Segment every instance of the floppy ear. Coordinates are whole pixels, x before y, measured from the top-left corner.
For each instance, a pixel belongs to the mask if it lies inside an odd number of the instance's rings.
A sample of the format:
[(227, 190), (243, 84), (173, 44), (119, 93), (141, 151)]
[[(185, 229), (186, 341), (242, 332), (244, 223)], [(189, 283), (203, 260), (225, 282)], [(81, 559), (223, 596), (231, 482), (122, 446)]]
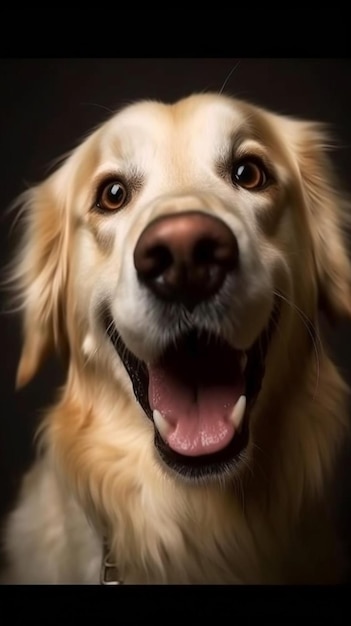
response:
[(345, 316), (351, 317), (351, 266), (345, 240), (346, 230), (350, 223), (349, 203), (339, 187), (333, 172), (334, 168), (328, 153), (329, 141), (324, 129), (320, 124), (307, 123), (300, 123), (294, 138), (298, 141), (297, 153), (298, 157), (298, 165), (303, 185), (307, 210), (307, 217), (312, 238), (319, 293), (320, 306), (331, 320)]
[(11, 276), (19, 306), (23, 314), (23, 326), (24, 342), (17, 373), (16, 386), (21, 387), (30, 381), (37, 371), (47, 353), (55, 347), (60, 350), (67, 347), (64, 319), (64, 297), (68, 274), (68, 218), (62, 191), (66, 186), (61, 187), (63, 172), (62, 168), (42, 184), (27, 191), (19, 199), (17, 203), (23, 212), (24, 222), (24, 235)]

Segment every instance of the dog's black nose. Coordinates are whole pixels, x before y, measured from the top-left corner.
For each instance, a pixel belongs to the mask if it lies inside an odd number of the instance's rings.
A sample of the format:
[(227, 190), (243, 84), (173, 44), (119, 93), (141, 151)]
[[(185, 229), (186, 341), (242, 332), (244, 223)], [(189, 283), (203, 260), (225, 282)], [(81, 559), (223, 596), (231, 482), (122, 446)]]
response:
[(159, 297), (164, 300), (183, 303), (188, 309), (193, 309), (198, 303), (211, 297), (220, 289), (227, 274), (238, 267), (239, 255), (237, 239), (227, 225), (218, 218), (201, 212), (194, 211), (163, 216), (150, 223), (141, 234), (134, 251), (134, 262), (139, 280), (145, 284)]

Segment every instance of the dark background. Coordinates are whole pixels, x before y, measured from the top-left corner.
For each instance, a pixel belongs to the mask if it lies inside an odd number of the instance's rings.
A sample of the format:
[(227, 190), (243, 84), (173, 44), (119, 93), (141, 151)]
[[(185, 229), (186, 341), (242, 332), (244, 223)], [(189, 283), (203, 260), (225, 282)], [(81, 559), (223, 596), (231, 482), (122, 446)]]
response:
[[(338, 142), (338, 148), (332, 156), (344, 189), (351, 191), (350, 169), (351, 147), (351, 59), (170, 58), (108, 59), (1, 59), (0, 64), (0, 121), (1, 153), (0, 185), (1, 195), (0, 224), (0, 268), (9, 260), (17, 239), (17, 232), (12, 226), (14, 215), (9, 215), (6, 209), (16, 196), (28, 186), (44, 178), (52, 161), (76, 145), (89, 130), (106, 119), (115, 109), (139, 98), (153, 98), (171, 101), (195, 91), (220, 91), (226, 81), (225, 92), (285, 114), (328, 122)], [(37, 378), (23, 390), (15, 394), (14, 383), (20, 348), (20, 325), (17, 317), (6, 312), (6, 295), (0, 293), (0, 379), (1, 401), (0, 428), (0, 520), (14, 501), (23, 472), (32, 462), (34, 449), (32, 439), (42, 410), (54, 398), (55, 390), (65, 377), (59, 365), (53, 358), (46, 362)], [(344, 323), (337, 328), (327, 331), (327, 337), (334, 357), (346, 379), (351, 383), (351, 324)], [(351, 475), (347, 458), (344, 469), (340, 476), (339, 487), (345, 529), (351, 528)]]

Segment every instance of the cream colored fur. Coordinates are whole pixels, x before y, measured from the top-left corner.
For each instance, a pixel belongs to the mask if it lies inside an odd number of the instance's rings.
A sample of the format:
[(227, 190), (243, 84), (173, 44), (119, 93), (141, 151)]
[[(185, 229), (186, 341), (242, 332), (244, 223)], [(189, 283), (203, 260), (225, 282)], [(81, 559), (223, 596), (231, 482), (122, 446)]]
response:
[[(58, 403), (48, 411), (41, 429), (41, 443), (37, 462), (25, 478), (17, 504), (6, 524), (5, 542), (8, 564), (3, 580), (16, 583), (98, 583), (103, 535), (107, 535), (124, 583), (332, 583), (342, 580), (339, 546), (330, 523), (328, 496), (338, 451), (347, 433), (347, 389), (322, 345), (318, 327), (319, 302), (331, 317), (351, 316), (351, 270), (343, 239), (344, 199), (332, 177), (324, 129), (314, 123), (285, 118), (231, 98), (210, 94), (192, 96), (173, 105), (150, 102), (137, 103), (119, 112), (86, 139), (46, 181), (26, 193), (20, 200), (25, 212), (25, 235), (12, 275), (24, 317), (24, 345), (18, 371), (17, 385), (26, 384), (35, 374), (47, 352), (54, 348), (68, 357), (68, 377)], [(262, 389), (250, 417), (250, 441), (247, 453), (232, 476), (207, 482), (189, 482), (170, 472), (159, 459), (153, 443), (154, 428), (134, 398), (129, 379), (110, 342), (96, 322), (96, 304), (107, 294), (117, 327), (129, 349), (145, 361), (157, 354), (169, 337), (136, 280), (132, 259), (134, 246), (144, 227), (156, 216), (194, 208), (217, 215), (237, 234), (242, 264), (240, 290), (233, 296), (232, 317), (221, 331), (236, 348), (247, 349), (268, 322), (275, 295), (281, 299), (280, 319), (269, 348)], [(262, 154), (274, 170), (275, 184), (262, 192), (239, 191), (217, 167), (232, 141), (238, 154)], [(106, 217), (93, 211), (97, 184), (107, 175), (127, 172), (141, 178), (127, 207)]]

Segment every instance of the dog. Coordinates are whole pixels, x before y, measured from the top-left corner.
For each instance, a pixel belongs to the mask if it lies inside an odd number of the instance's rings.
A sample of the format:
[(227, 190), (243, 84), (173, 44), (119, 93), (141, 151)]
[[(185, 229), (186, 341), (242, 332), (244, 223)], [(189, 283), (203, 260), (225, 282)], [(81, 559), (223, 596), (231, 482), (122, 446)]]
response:
[(85, 138), (43, 182), (27, 190), (17, 202), (23, 212), (24, 234), (9, 277), (23, 315), (23, 346), (17, 374), (17, 387), (28, 384), (51, 351), (62, 354), (67, 364), (67, 377), (58, 399), (41, 424), (37, 460), (24, 479), (16, 506), (6, 521), (4, 540), (7, 562), (4, 578), (6, 583), (95, 584), (331, 584), (342, 581), (344, 562), (330, 506), (337, 458), (348, 435), (348, 389), (322, 342), (319, 313), (334, 320), (351, 315), (351, 268), (343, 233), (347, 225), (347, 200), (334, 176), (328, 134), (322, 124), (284, 116), (229, 96), (205, 93), (192, 95), (172, 104), (144, 100), (124, 107)]

